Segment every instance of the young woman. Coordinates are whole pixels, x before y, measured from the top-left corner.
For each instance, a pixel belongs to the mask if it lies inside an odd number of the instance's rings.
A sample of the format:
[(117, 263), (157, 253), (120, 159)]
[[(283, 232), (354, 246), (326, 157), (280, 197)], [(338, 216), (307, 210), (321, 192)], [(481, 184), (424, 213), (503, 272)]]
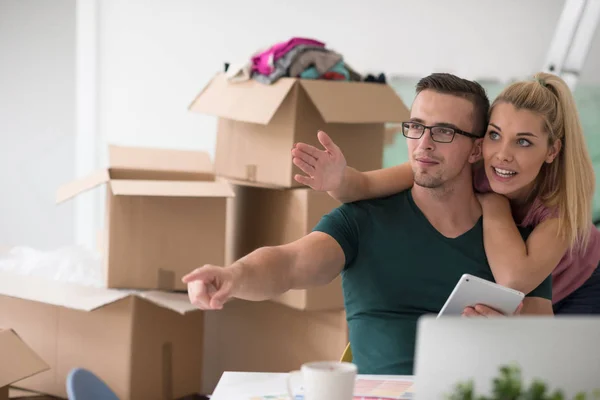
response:
[[(591, 205), (596, 180), (572, 93), (563, 80), (553, 74), (537, 73), (534, 80), (514, 83), (507, 87), (492, 104), (487, 132), (481, 140), (483, 161), (474, 166), (474, 183), (483, 211), (484, 242), (489, 264), (498, 283), (528, 293), (540, 284), (551, 273), (553, 278), (553, 305), (555, 314), (600, 314), (600, 233), (591, 222)], [(343, 203), (390, 195), (410, 188), (413, 182), (410, 163), (363, 173), (348, 167), (341, 151), (323, 131), (318, 136), (325, 151), (299, 142), (292, 151), (293, 162), (309, 176), (296, 175), (295, 180), (318, 190), (327, 192)], [(534, 227), (533, 231), (524, 243), (516, 225)], [(404, 136), (412, 129), (422, 129), (418, 123), (410, 121), (402, 124)]]

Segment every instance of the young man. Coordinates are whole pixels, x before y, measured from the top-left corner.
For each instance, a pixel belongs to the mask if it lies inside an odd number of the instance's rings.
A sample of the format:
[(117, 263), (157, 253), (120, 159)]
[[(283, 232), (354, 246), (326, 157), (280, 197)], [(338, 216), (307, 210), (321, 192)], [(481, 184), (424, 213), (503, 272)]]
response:
[[(423, 314), (439, 312), (462, 273), (469, 273), (492, 281), (493, 277), (486, 259), (483, 245), (481, 209), (472, 187), (471, 164), (479, 158), (480, 148), (475, 140), (484, 133), (490, 103), (481, 85), (447, 74), (435, 74), (421, 80), (417, 86), (417, 95), (411, 109), (411, 120), (428, 126), (421, 136), (407, 139), (415, 184), (410, 190), (384, 198), (345, 204), (323, 217), (312, 233), (294, 242), (281, 246), (258, 249), (227, 267), (205, 266), (185, 276), (191, 301), (201, 309), (219, 309), (231, 297), (256, 301), (267, 300), (291, 289), (307, 288), (328, 283), (341, 273), (354, 362), (363, 374), (412, 374), (417, 319)], [(551, 313), (551, 283), (550, 278), (524, 300), (522, 313)], [(479, 306), (471, 312), (491, 316), (495, 311)], [(432, 126), (441, 126), (446, 128), (430, 131)]]

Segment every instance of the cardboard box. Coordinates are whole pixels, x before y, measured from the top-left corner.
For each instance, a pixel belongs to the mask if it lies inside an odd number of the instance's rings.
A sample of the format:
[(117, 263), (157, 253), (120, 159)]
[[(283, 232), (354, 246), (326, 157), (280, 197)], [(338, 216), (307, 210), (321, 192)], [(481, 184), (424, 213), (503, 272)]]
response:
[(401, 122), (407, 119), (409, 111), (400, 98), (390, 86), (385, 84), (362, 82), (348, 82), (283, 78), (270, 86), (252, 80), (241, 83), (229, 83), (224, 74), (219, 74), (211, 80), (189, 107), (192, 111), (219, 117), (215, 161), (216, 173), (220, 176), (290, 188), (302, 186), (293, 179), (294, 174), (302, 172), (292, 164), (290, 151), (294, 143), (304, 142), (318, 146), (317, 135), (318, 130), (325, 130), (343, 151), (349, 165), (363, 171), (382, 168), (385, 122)]
[(183, 290), (187, 287), (181, 282), (181, 278), (195, 268), (206, 263), (223, 265), (225, 256), (226, 199), (234, 194), (229, 183), (215, 180), (208, 154), (202, 152), (135, 148), (110, 146), (109, 167), (65, 185), (58, 190), (57, 199), (59, 203), (100, 185), (106, 185), (106, 208), (104, 236), (99, 242), (105, 245), (103, 255), (106, 286), (110, 288), (121, 288)]
[(253, 302), (234, 300), (225, 305), (223, 310), (206, 312), (205, 371), (205, 391), (212, 392), (223, 371), (278, 372), (286, 372), (299, 369), (302, 363), (314, 361), (339, 361), (349, 340), (345, 311), (322, 311), (314, 312), (295, 310), (282, 305), (270, 302)]
[(0, 325), (14, 327), (28, 344), (47, 362), (51, 369), (19, 382), (20, 388), (66, 398), (66, 377), (73, 368), (80, 367), (88, 369), (105, 381), (121, 400), (134, 399), (146, 400), (159, 399), (174, 399), (200, 392), (202, 380), (202, 351), (204, 314), (192, 306), (185, 294), (150, 291), (145, 292), (103, 289), (68, 284), (30, 276), (0, 273)]
[(24, 390), (11, 387), (8, 392), (9, 399), (14, 400), (12, 399), (27, 400), (59, 400), (60, 398), (53, 396), (48, 395)]
[[(281, 245), (295, 241), (310, 233), (322, 217), (341, 204), (324, 192), (319, 192), (306, 188), (281, 190), (234, 184), (235, 197), (230, 199), (228, 207), (228, 264), (260, 247)], [(273, 301), (301, 310), (337, 310), (345, 308), (340, 276), (328, 285), (306, 290), (291, 290)]]
[(49, 365), (33, 351), (21, 338), (13, 329), (6, 329), (0, 328), (0, 400), (7, 400), (9, 397), (9, 385), (49, 369)]

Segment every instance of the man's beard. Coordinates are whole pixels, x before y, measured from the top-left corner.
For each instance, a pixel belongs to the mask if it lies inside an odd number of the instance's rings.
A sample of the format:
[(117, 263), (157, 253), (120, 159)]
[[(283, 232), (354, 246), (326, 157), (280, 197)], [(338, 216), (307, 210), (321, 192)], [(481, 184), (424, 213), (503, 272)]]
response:
[(448, 197), (454, 192), (454, 188), (451, 182), (453, 180), (445, 179), (440, 176), (433, 176), (425, 173), (413, 171), (413, 175), (414, 185), (427, 189), (429, 189), (430, 194), (439, 199), (442, 200)]
[(439, 188), (444, 186), (445, 182), (443, 178), (416, 172), (413, 172), (414, 184), (425, 188), (434, 189)]

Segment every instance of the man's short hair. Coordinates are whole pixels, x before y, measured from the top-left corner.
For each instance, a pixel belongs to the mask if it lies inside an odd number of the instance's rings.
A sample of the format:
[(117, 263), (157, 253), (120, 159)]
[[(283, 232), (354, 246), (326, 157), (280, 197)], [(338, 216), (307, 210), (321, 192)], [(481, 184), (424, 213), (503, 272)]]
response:
[(446, 73), (435, 73), (421, 79), (416, 86), (416, 93), (418, 94), (425, 90), (432, 90), (444, 94), (448, 94), (469, 100), (474, 105), (474, 128), (472, 133), (479, 136), (483, 136), (487, 128), (490, 108), (490, 103), (484, 88), (479, 83), (460, 78), (454, 75)]

